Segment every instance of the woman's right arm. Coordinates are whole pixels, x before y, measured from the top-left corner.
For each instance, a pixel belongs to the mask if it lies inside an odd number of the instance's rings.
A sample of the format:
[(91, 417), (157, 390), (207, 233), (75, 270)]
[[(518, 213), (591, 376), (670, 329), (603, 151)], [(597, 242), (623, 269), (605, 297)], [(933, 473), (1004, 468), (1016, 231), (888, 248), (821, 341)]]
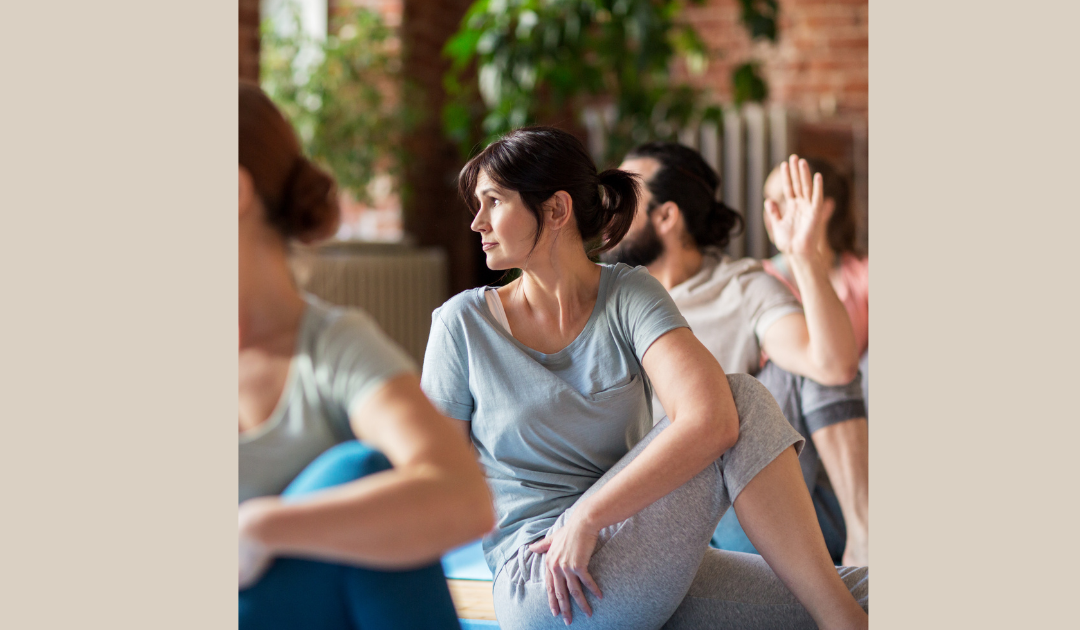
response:
[(739, 426), (738, 414), (725, 374), (716, 359), (687, 328), (677, 328), (662, 335), (645, 352), (642, 363), (671, 422), (638, 456), (594, 494), (578, 503), (564, 527), (530, 548), (535, 553), (547, 553), (549, 604), (554, 614), (561, 613), (568, 624), (571, 620), (570, 598), (590, 615), (592, 611), (582, 593), (582, 584), (598, 597), (603, 595), (587, 570), (601, 529), (627, 519), (691, 479), (717, 459), (737, 441)]
[(320, 492), (307, 501), (285, 503), (273, 497), (251, 501), (265, 501), (265, 509), (250, 526), (250, 534), (273, 555), (289, 554), (389, 568), (406, 568), (436, 561), (441, 553), (455, 546), (480, 537), (495, 525), (491, 497), (469, 443), (459, 437), (461, 421), (452, 421), (438, 412), (420, 389), (416, 375), (406, 374), (392, 379), (353, 410), (352, 423), (356, 435), (385, 454), (395, 468)]

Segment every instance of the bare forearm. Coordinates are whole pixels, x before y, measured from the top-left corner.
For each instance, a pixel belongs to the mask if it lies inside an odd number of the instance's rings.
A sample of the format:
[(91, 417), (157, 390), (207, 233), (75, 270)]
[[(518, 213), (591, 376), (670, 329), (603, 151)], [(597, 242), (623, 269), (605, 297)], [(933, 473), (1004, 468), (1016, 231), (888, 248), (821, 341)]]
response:
[(854, 378), (858, 368), (858, 351), (853, 329), (847, 312), (831, 284), (828, 270), (821, 257), (788, 255), (787, 258), (802, 299), (808, 334), (808, 353), (810, 361), (815, 369), (815, 373), (807, 375), (824, 384), (841, 384), (849, 382)]
[(710, 435), (710, 431), (701, 423), (687, 419), (674, 422), (657, 436), (630, 464), (611, 479), (598, 491), (580, 503), (575, 509), (574, 518), (587, 524), (588, 528), (595, 531), (627, 519), (680, 486), (698, 474), (735, 443), (737, 435)]
[(814, 432), (811, 436), (840, 504), (848, 534), (848, 545), (858, 558), (865, 564), (866, 549), (868, 544), (868, 426), (866, 418), (857, 418), (834, 424)]
[(406, 568), (434, 561), (446, 550), (486, 533), (494, 525), (490, 500), (484, 481), (471, 475), (452, 476), (432, 466), (425, 465), (375, 474), (294, 502), (282, 502), (267, 511), (256, 526), (254, 534), (274, 555), (293, 555), (335, 561), (352, 562), (380, 568)]

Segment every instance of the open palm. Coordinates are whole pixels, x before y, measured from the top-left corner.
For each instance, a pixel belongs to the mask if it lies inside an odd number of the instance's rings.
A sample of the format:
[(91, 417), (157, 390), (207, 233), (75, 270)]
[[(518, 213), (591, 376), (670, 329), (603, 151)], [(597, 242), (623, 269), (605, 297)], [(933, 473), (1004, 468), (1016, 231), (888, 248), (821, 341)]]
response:
[(780, 205), (768, 198), (765, 202), (765, 218), (777, 249), (784, 254), (799, 255), (811, 255), (819, 253), (825, 245), (825, 226), (827, 219), (823, 197), (823, 180), (820, 174), (811, 175), (808, 163), (793, 154), (787, 162), (781, 164), (780, 176), (784, 191), (784, 199)]

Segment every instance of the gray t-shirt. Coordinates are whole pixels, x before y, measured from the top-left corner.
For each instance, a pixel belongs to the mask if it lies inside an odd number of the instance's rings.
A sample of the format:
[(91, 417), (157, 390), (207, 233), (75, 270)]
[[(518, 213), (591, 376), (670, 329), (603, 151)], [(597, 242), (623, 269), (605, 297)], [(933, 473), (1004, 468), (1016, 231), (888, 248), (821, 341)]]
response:
[(307, 304), (298, 333), (296, 351), (291, 362), (285, 388), (271, 416), (257, 427), (239, 435), (239, 498), (241, 502), (252, 497), (278, 494), (313, 460), (332, 446), (354, 438), (349, 421), (351, 411), (389, 379), (403, 372), (415, 371), (414, 364), (378, 327), (367, 313), (332, 306), (306, 294)]
[(650, 404), (653, 390), (641, 365), (641, 358), (656, 339), (672, 329), (688, 326), (666, 291), (645, 269), (620, 265), (602, 266), (597, 303), (583, 331), (567, 347), (553, 354), (540, 353), (520, 343), (499, 325), (484, 299), (484, 288), (473, 289), (457, 295), (435, 311), (422, 374), (422, 388), (435, 405), (449, 417), (471, 422), (471, 438), (493, 494), (498, 521), (496, 530), (482, 541), (486, 560), (494, 575), (521, 546), (544, 536), (556, 519), (653, 428)]

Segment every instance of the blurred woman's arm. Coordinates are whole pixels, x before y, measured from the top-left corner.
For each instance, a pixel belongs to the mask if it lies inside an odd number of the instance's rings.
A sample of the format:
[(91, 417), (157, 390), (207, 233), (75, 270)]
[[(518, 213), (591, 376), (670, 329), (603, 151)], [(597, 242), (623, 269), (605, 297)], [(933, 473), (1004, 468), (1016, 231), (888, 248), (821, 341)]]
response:
[(436, 560), (445, 550), (482, 536), (495, 525), (491, 497), (468, 442), (461, 439), (460, 429), (433, 407), (421, 390), (416, 375), (409, 374), (393, 378), (352, 411), (351, 424), (357, 437), (383, 453), (394, 468), (313, 495), (300, 502), (284, 502), (275, 496), (252, 499), (241, 506), (241, 531), (272, 555), (292, 555), (385, 568), (416, 567)]

